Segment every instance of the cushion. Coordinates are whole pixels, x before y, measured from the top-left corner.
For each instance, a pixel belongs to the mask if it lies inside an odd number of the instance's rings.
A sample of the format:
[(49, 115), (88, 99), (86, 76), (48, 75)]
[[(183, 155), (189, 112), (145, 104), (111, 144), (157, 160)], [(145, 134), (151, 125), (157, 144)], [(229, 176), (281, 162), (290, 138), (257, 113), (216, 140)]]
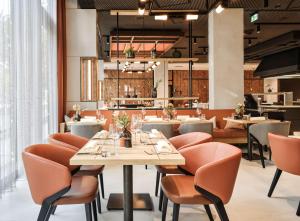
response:
[(216, 120), (216, 116), (213, 116), (213, 117), (207, 120), (208, 121), (213, 123), (213, 128), (217, 128)]
[(245, 129), (244, 125), (240, 123), (236, 123), (231, 121), (227, 121), (224, 129), (238, 129), (243, 130)]

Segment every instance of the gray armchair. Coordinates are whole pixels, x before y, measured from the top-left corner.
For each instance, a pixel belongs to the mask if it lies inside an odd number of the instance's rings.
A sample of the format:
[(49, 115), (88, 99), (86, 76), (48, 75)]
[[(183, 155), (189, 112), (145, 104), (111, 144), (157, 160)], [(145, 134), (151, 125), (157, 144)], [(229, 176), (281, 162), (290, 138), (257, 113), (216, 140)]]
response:
[(99, 124), (94, 124), (89, 123), (85, 124), (74, 124), (70, 126), (71, 131), (71, 135), (72, 134), (87, 138), (88, 139), (92, 138), (96, 133), (102, 130), (102, 126)]
[(194, 123), (195, 122), (191, 123), (182, 123), (179, 127), (178, 129), (180, 134), (184, 134), (192, 132), (204, 132), (212, 135), (213, 133), (213, 123), (211, 122), (198, 122)]
[(167, 139), (168, 139), (174, 136), (174, 132), (173, 125), (171, 124), (154, 123), (153, 123), (145, 123), (147, 124), (143, 124), (142, 129), (144, 131), (151, 131), (151, 129), (157, 129), (157, 130), (162, 132)]
[[(269, 146), (268, 133), (272, 133), (278, 135), (287, 136), (289, 135), (290, 127), (290, 123), (289, 121), (285, 121), (283, 122), (267, 122), (255, 124), (251, 125), (249, 128), (250, 139), (251, 147), (252, 149), (254, 142), (258, 145), (261, 161), (263, 168), (265, 168), (264, 158), (263, 153), (263, 148), (266, 147), (268, 148)], [(271, 161), (271, 151), (269, 147), (270, 158)]]

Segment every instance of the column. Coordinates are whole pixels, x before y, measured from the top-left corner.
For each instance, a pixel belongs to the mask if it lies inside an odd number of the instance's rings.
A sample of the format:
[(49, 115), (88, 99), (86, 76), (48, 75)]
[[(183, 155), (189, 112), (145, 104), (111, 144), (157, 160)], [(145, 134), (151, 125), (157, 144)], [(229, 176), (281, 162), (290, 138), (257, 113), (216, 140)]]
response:
[[(161, 80), (161, 84), (160, 82), (159, 85), (157, 89), (157, 98), (168, 98), (168, 62), (166, 61), (162, 61), (159, 66), (154, 69), (154, 86), (157, 81)], [(154, 102), (155, 106), (164, 106), (168, 104), (168, 101), (158, 100)]]
[(209, 109), (230, 109), (235, 107), (239, 103), (243, 103), (244, 87), (244, 71), (243, 67), (244, 59), (244, 43), (243, 39), (244, 27), (244, 16), (243, 9), (226, 9), (219, 14), (212, 10), (209, 14), (209, 26), (208, 30), (209, 34)]

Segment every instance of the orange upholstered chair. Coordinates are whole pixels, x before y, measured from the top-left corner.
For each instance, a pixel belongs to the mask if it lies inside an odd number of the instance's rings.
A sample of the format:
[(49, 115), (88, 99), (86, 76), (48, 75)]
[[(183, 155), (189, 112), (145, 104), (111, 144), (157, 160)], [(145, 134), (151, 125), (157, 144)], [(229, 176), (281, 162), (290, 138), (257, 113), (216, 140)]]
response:
[(228, 144), (213, 142), (193, 146), (180, 151), (185, 158), (186, 162), (183, 168), (195, 176), (181, 175), (172, 175), (163, 177), (161, 183), (164, 195), (163, 200), (163, 207), (162, 220), (165, 221), (168, 199), (174, 203), (173, 210), (173, 221), (178, 221), (180, 204), (199, 204), (204, 205), (209, 217), (211, 221), (213, 220), (210, 210), (209, 205), (213, 203), (222, 221), (227, 221), (229, 220), (224, 207), (230, 200), (234, 187), (242, 154), (240, 149)]
[(92, 221), (92, 207), (93, 211), (94, 220), (97, 221), (97, 215), (95, 199), (98, 191), (98, 180), (93, 176), (72, 176), (69, 167), (69, 162), (65, 159), (72, 157), (74, 153), (73, 150), (60, 147), (60, 146), (48, 144), (38, 144), (26, 148), (22, 154), (23, 162), (31, 193), (33, 199), (36, 204), (41, 205), (41, 207), (37, 221), (48, 221), (53, 210), (57, 205), (78, 204), (85, 204), (86, 215), (87, 221)]
[[(212, 137), (210, 134), (201, 132), (190, 132), (192, 133), (188, 133), (176, 136), (169, 139), (170, 142), (177, 150), (181, 150), (195, 145), (212, 141)], [(160, 177), (164, 177), (167, 174), (183, 174), (182, 170), (178, 169), (177, 166), (161, 165), (157, 166), (156, 165), (157, 172), (156, 179), (155, 196), (159, 195), (158, 194), (159, 185)], [(162, 189), (160, 192), (159, 206), (159, 210), (161, 210), (162, 202)]]
[[(75, 135), (68, 133), (55, 133), (57, 134), (53, 134), (48, 137), (48, 142), (51, 144), (62, 146), (62, 147), (77, 151), (83, 147), (88, 141), (88, 139), (86, 138)], [(104, 190), (104, 186), (103, 173), (104, 167), (105, 166), (102, 165), (98, 166), (82, 166), (75, 171), (76, 173), (74, 174), (79, 175), (87, 175), (98, 176), (100, 180), (102, 198), (105, 198)], [(101, 213), (101, 210), (100, 199), (101, 198), (97, 197), (98, 212)]]
[[(272, 151), (273, 159), (277, 168), (277, 169), (270, 188), (268, 193), (268, 197), (271, 197), (274, 190), (276, 186), (282, 172), (283, 171), (296, 175), (300, 176), (300, 139), (295, 138), (291, 138), (270, 133), (268, 135), (269, 139), (270, 147)], [(296, 214), (300, 217), (300, 201), (299, 204), (298, 209)]]

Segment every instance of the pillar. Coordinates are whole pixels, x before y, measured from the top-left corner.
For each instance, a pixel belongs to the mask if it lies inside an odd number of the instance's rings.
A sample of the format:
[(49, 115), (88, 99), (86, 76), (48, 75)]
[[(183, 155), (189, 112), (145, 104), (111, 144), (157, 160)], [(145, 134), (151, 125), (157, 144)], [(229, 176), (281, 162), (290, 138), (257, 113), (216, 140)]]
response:
[(209, 109), (229, 109), (234, 108), (237, 104), (243, 102), (244, 88), (244, 71), (243, 67), (244, 59), (244, 42), (243, 38), (244, 28), (244, 16), (243, 9), (226, 9), (219, 14), (212, 10), (209, 14), (209, 26), (208, 30), (209, 34)]

